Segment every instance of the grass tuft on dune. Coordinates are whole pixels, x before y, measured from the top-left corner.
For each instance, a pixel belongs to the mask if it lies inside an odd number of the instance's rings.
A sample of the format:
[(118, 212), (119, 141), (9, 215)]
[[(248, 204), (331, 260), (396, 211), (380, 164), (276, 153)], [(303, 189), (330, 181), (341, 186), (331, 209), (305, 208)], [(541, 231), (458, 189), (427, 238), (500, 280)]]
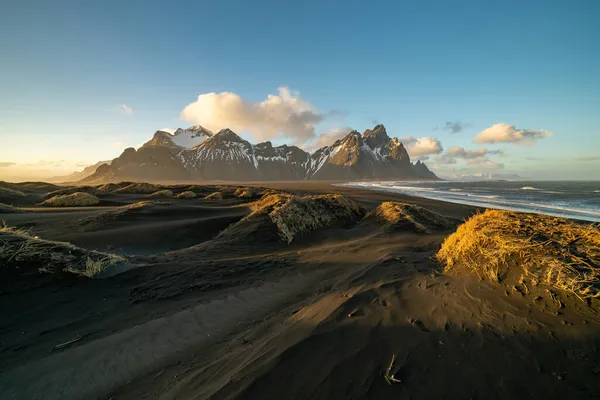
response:
[(173, 192), (170, 190), (160, 190), (151, 194), (152, 197), (173, 197)]
[(96, 195), (98, 191), (95, 187), (89, 186), (79, 186), (77, 187), (73, 187), (61, 189), (49, 192), (42, 198), (45, 200), (58, 196), (74, 194), (75, 193), (87, 193), (92, 195)]
[(96, 214), (83, 218), (79, 219), (79, 224), (83, 225), (99, 223), (103, 221), (112, 220), (116, 220), (128, 217), (133, 217), (138, 213), (142, 212), (147, 209), (159, 205), (170, 205), (171, 203), (167, 201), (157, 201), (146, 200), (110, 209), (100, 214)]
[(144, 194), (150, 194), (159, 191), (161, 188), (158, 186), (153, 184), (147, 183), (141, 182), (143, 183), (132, 183), (115, 191), (118, 193), (123, 193)]
[(111, 192), (116, 191), (123, 188), (131, 185), (133, 183), (129, 182), (121, 182), (117, 183), (110, 183), (99, 185), (96, 186), (96, 189), (101, 192)]
[(268, 214), (271, 220), (277, 227), (281, 238), (290, 244), (296, 236), (313, 230), (330, 226), (337, 222), (348, 222), (355, 221), (363, 217), (365, 213), (364, 208), (352, 200), (341, 195), (334, 194), (306, 196), (297, 196), (286, 194), (270, 194), (264, 196), (259, 200), (251, 204), (252, 213), (247, 218), (260, 214)]
[(365, 218), (371, 218), (385, 224), (402, 227), (406, 226), (411, 227), (418, 232), (428, 233), (430, 229), (447, 229), (456, 225), (453, 221), (445, 217), (427, 210), (421, 207), (411, 204), (396, 202), (383, 202), (373, 211), (368, 214)]
[(0, 228), (0, 262), (5, 269), (3, 272), (11, 271), (24, 274), (33, 272), (40, 273), (60, 273), (65, 272), (89, 278), (94, 278), (112, 266), (125, 261), (124, 257), (113, 254), (85, 250), (69, 243), (45, 240), (33, 235), (26, 231), (9, 227), (3, 224)]
[(79, 207), (97, 205), (100, 201), (97, 197), (88, 193), (82, 192), (75, 192), (75, 193), (63, 195), (58, 195), (50, 198), (42, 202), (41, 205), (45, 206), (58, 207)]
[(234, 193), (234, 196), (241, 198), (250, 198), (254, 197), (254, 192), (249, 188), (239, 187), (241, 188), (237, 188)]
[(197, 194), (194, 192), (189, 190), (179, 193), (176, 197), (176, 198), (180, 198), (189, 199), (197, 197)]
[(501, 282), (510, 276), (520, 276), (519, 281), (520, 285), (545, 285), (572, 293), (581, 299), (600, 298), (600, 228), (596, 225), (579, 224), (565, 219), (542, 215), (496, 210), (489, 210), (483, 213), (475, 215), (459, 227), (456, 232), (446, 238), (436, 257), (442, 264), (447, 272), (460, 273), (472, 273), (495, 282)]
[(219, 191), (220, 192), (215, 192), (208, 195), (203, 199), (207, 200), (222, 200), (223, 198), (223, 194)]

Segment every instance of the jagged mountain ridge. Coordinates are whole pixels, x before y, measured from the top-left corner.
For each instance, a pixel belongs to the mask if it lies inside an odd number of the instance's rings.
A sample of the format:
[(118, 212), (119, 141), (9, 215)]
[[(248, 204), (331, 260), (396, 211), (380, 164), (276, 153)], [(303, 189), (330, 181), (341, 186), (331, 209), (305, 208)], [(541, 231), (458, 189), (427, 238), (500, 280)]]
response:
[(415, 178), (416, 174), (411, 165), (409, 155), (401, 142), (396, 138), (390, 139), (383, 125), (378, 125), (372, 130), (366, 130), (362, 135), (354, 130), (341, 140), (336, 141), (333, 145), (319, 149), (311, 156), (312, 162), (307, 172), (307, 179), (364, 179)]
[(372, 130), (366, 130), (363, 134), (353, 131), (331, 145), (319, 149), (311, 154), (295, 146), (273, 146), (271, 142), (264, 142), (253, 145), (228, 129), (224, 129), (215, 134), (200, 126), (178, 130), (173, 134), (163, 131), (157, 131), (152, 138), (136, 151), (132, 148), (127, 149), (109, 166), (103, 166), (84, 181), (145, 180), (223, 180), (236, 181), (299, 180), (309, 179), (320, 180), (395, 179), (438, 179), (422, 162), (411, 164), (409, 155), (401, 142), (396, 138), (390, 138), (383, 125), (378, 125)]
[(92, 165), (86, 167), (82, 170), (73, 172), (71, 174), (64, 176), (58, 176), (49, 178), (45, 178), (47, 182), (54, 182), (58, 183), (67, 182), (74, 182), (79, 181), (86, 178), (95, 173), (98, 168), (99, 167), (104, 164), (110, 164), (113, 160), (109, 160), (105, 161), (100, 161)]

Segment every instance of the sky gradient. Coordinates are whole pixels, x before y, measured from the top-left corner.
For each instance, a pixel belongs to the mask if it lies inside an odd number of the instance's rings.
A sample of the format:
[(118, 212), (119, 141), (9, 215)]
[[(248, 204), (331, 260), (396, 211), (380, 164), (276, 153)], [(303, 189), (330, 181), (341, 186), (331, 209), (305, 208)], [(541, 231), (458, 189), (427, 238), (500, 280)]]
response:
[[(441, 1), (337, 2), (226, 1), (214, 2), (102, 1), (23, 1), (2, 4), (0, 11), (0, 138), (0, 180), (32, 179), (64, 174), (101, 160), (116, 158), (125, 147), (138, 146), (151, 138), (156, 129), (185, 127), (198, 122), (212, 129), (230, 127), (252, 142), (269, 139), (276, 143), (295, 143), (307, 149), (335, 140), (350, 127), (361, 131), (383, 122), (390, 136), (404, 138), (413, 157), (420, 157), (441, 176), (476, 172), (514, 174), (533, 179), (600, 179), (600, 1)], [(487, 129), (488, 140), (474, 140)]]

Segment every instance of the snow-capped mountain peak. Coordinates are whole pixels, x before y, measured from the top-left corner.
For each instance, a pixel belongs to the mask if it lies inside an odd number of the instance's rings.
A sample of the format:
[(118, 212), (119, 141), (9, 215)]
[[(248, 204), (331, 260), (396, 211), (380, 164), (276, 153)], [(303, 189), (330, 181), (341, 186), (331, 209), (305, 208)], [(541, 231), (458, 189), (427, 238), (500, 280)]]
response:
[(214, 133), (201, 126), (179, 129), (172, 133), (160, 130), (155, 133), (153, 138), (137, 150), (128, 149), (107, 168), (97, 172), (91, 179), (122, 179), (143, 180), (165, 178), (176, 180), (194, 179), (215, 180), (281, 180), (314, 179), (330, 180), (371, 179), (436, 178), (423, 163), (411, 164), (407, 151), (398, 139), (389, 137), (383, 125), (379, 125), (362, 133), (353, 131), (331, 145), (323, 147), (311, 154), (295, 146), (282, 145), (275, 146), (270, 142), (252, 144), (229, 129), (224, 129)]
[(211, 131), (199, 125), (197, 125), (186, 129), (178, 128), (172, 136), (171, 139), (174, 145), (181, 147), (190, 149), (200, 144), (206, 140), (214, 135)]

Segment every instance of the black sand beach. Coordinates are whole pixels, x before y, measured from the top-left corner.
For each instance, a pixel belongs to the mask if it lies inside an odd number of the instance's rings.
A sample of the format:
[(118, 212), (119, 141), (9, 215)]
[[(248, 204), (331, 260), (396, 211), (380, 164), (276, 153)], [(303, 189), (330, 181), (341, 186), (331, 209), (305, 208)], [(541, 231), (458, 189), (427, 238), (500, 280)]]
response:
[[(98, 192), (99, 204), (91, 207), (48, 208), (37, 205), (48, 191), (59, 188), (41, 184), (19, 185), (24, 194), (10, 199), (17, 210), (0, 214), (7, 226), (23, 229), (43, 239), (69, 242), (78, 247), (125, 256), (128, 261), (118, 274), (102, 279), (86, 279), (73, 275), (25, 275), (5, 270), (0, 278), (0, 399), (66, 399), (81, 398), (130, 399), (231, 399), (544, 398), (594, 398), (600, 396), (600, 323), (598, 299), (586, 303), (567, 292), (541, 291), (526, 293), (472, 276), (445, 275), (435, 257), (444, 239), (463, 221), (479, 211), (475, 207), (315, 182), (280, 182), (239, 185), (180, 185), (167, 187), (176, 194), (189, 189), (198, 195), (194, 198), (152, 198), (146, 193)], [(341, 195), (360, 206), (356, 216), (294, 237), (289, 244), (266, 217), (248, 217), (267, 189), (304, 196), (326, 193)], [(388, 224), (368, 215), (386, 201), (410, 203), (443, 217), (444, 224)], [(152, 202), (135, 209), (126, 207), (141, 201)], [(219, 190), (223, 199), (204, 199)]]

